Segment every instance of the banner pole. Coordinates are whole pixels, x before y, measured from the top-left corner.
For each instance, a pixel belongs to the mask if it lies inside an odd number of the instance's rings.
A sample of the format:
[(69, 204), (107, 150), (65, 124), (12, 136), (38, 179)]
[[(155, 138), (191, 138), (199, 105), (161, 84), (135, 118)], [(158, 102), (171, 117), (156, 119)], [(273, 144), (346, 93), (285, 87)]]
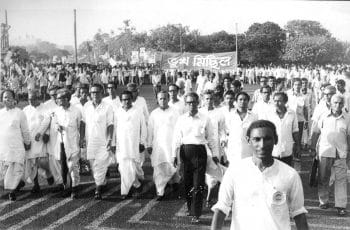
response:
[(76, 9), (74, 9), (74, 35), (75, 51), (75, 62), (77, 68), (78, 65), (78, 61), (77, 46), (77, 35), (76, 20)]

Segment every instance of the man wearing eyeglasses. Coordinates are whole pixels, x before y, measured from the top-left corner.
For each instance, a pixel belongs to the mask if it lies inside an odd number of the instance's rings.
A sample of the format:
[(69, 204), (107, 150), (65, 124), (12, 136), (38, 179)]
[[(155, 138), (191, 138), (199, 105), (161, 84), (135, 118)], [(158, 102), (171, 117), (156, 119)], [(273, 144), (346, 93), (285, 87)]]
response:
[(96, 186), (95, 199), (99, 200), (102, 199), (102, 188), (106, 183), (106, 175), (110, 160), (109, 152), (112, 148), (113, 128), (113, 110), (111, 106), (107, 103), (102, 101), (102, 97), (103, 87), (98, 84), (93, 84), (90, 90), (92, 101), (87, 102), (84, 106), (83, 120), (86, 125), (86, 132), (87, 158), (90, 162)]
[(218, 147), (214, 137), (214, 128), (208, 116), (202, 113), (198, 112), (199, 97), (196, 93), (193, 92), (186, 94), (185, 99), (186, 106), (189, 112), (188, 112), (180, 116), (175, 126), (172, 146), (172, 155), (174, 159), (174, 166), (177, 166), (177, 161), (180, 150), (182, 148), (180, 157), (184, 165), (184, 181), (188, 212), (188, 215), (193, 216), (192, 221), (194, 223), (198, 223), (202, 212), (204, 190), (205, 188), (205, 176), (207, 160), (207, 152), (205, 146), (207, 143), (212, 153), (213, 159), (216, 163), (218, 156)]

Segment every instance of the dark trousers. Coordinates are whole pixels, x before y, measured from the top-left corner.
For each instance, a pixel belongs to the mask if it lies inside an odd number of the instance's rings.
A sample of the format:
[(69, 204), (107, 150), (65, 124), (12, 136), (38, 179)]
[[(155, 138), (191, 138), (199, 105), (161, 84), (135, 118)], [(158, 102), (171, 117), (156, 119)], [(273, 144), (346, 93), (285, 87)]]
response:
[(290, 156), (280, 158), (278, 157), (274, 157), (274, 158), (283, 162), (292, 167), (293, 167), (292, 164), (293, 160), (293, 156), (292, 155)]
[(184, 167), (184, 183), (187, 205), (189, 211), (191, 215), (199, 217), (202, 212), (203, 200), (205, 189), (205, 176), (207, 159), (207, 155), (206, 150), (204, 145), (183, 145), (183, 151), (181, 151), (181, 159), (183, 163)]

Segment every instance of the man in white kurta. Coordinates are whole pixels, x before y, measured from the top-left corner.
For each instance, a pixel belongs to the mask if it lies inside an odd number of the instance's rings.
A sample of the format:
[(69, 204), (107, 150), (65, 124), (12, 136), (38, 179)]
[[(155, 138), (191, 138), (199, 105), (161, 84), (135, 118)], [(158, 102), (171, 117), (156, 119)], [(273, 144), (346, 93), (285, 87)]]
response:
[(83, 120), (86, 125), (85, 132), (86, 136), (87, 152), (87, 158), (90, 162), (91, 167), (96, 186), (95, 199), (102, 199), (102, 193), (101, 195), (102, 186), (106, 184), (105, 179), (108, 167), (110, 163), (110, 158), (109, 151), (111, 151), (112, 144), (113, 128), (113, 110), (111, 106), (105, 102), (102, 101), (102, 93), (103, 89), (101, 85), (96, 84), (92, 86), (90, 90), (92, 101), (87, 102), (84, 106)]
[(186, 111), (186, 109), (184, 101), (179, 99), (178, 96), (179, 87), (175, 84), (171, 84), (168, 86), (169, 96), (169, 102), (168, 104), (169, 106), (174, 108), (177, 109), (180, 115), (184, 114)]
[(148, 126), (147, 145), (149, 154), (151, 154), (151, 160), (154, 171), (153, 172), (153, 177), (155, 184), (157, 192), (158, 200), (162, 199), (164, 195), (166, 185), (168, 184), (175, 174), (174, 180), (170, 182), (178, 183), (180, 178), (178, 174), (176, 174), (176, 168), (173, 166), (171, 148), (172, 141), (174, 128), (177, 120), (180, 115), (175, 108), (169, 107), (168, 103), (169, 97), (168, 93), (165, 91), (160, 91), (157, 96), (159, 107), (152, 111), (150, 115)]
[(262, 99), (255, 102), (252, 109), (252, 113), (256, 114), (258, 117), (258, 119), (268, 119), (270, 113), (273, 108), (272, 104), (270, 103), (271, 89), (269, 86), (264, 86), (260, 88), (260, 92)]
[(14, 201), (16, 198), (15, 191), (24, 186), (22, 179), (24, 175), (25, 151), (30, 149), (30, 135), (26, 117), (23, 111), (15, 107), (15, 100), (14, 102), (15, 95), (13, 91), (5, 90), (1, 95), (1, 101), (4, 103), (5, 107), (0, 110), (0, 182), (3, 182), (5, 190), (10, 190), (9, 199)]
[(44, 172), (39, 174), (47, 179), (50, 186), (54, 181), (54, 180), (50, 171), (49, 162), (49, 158), (42, 137), (50, 122), (50, 117), (48, 117), (45, 111), (44, 105), (38, 101), (38, 91), (32, 91), (28, 93), (28, 97), (29, 105), (24, 107), (23, 111), (26, 116), (29, 128), (31, 141), (31, 148), (26, 154), (26, 159), (25, 178), (27, 182), (32, 183), (34, 182), (34, 186), (31, 192), (35, 193), (40, 191), (40, 187), (38, 182), (38, 178), (39, 172)]
[[(81, 130), (80, 123), (81, 125), (82, 116), (81, 111), (77, 108), (69, 103), (70, 99), (70, 94), (68, 89), (63, 89), (58, 91), (57, 98), (57, 102), (59, 107), (54, 110), (53, 124), (54, 124), (56, 129), (59, 133), (57, 137), (58, 139), (56, 143), (63, 143), (65, 151), (66, 158), (66, 162), (64, 162), (60, 153), (62, 151), (60, 145), (61, 144), (56, 144), (55, 159), (60, 161), (61, 165), (59, 166), (63, 167), (63, 164), (67, 164), (68, 168), (67, 174), (71, 177), (71, 197), (74, 198), (76, 197), (77, 187), (80, 181), (79, 168), (80, 151), (81, 135), (80, 137)], [(68, 175), (63, 175), (66, 177)]]
[(117, 124), (116, 137), (117, 158), (119, 165), (119, 169), (121, 177), (121, 195), (123, 199), (130, 197), (131, 193), (129, 193), (131, 188), (133, 187), (140, 190), (141, 186), (140, 180), (144, 180), (144, 173), (142, 169), (142, 166), (144, 159), (143, 153), (146, 142), (147, 131), (144, 116), (139, 109), (132, 105), (132, 93), (128, 91), (124, 91), (121, 96), (122, 107), (118, 109), (116, 115), (117, 119), (116, 124)]

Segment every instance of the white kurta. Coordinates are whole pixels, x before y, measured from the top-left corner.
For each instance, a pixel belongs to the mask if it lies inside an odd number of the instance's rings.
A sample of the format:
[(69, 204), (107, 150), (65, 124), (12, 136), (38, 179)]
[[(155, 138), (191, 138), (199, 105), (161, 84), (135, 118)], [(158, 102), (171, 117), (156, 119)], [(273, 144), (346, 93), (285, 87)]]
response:
[[(43, 104), (38, 105), (40, 106), (35, 107), (31, 105), (26, 106), (23, 110), (26, 116), (29, 128), (31, 140), (31, 148), (27, 153), (26, 157), (29, 159), (41, 157), (46, 157), (46, 150), (45, 145), (42, 139), (42, 136), (49, 125), (50, 121), (50, 119), (45, 112), (45, 109)], [(41, 133), (41, 137), (39, 141), (35, 141), (35, 137), (37, 133)]]
[(118, 159), (130, 159), (141, 160), (139, 150), (139, 144), (143, 144), (146, 145), (146, 138), (147, 134), (146, 125), (143, 114), (138, 109), (133, 106), (127, 112), (122, 108), (118, 109), (116, 114), (117, 120), (117, 130), (116, 134), (117, 138), (116, 140), (117, 144)]
[[(82, 117), (82, 115), (79, 109), (72, 105), (66, 110), (61, 107), (56, 108), (54, 111), (53, 121), (53, 125), (57, 127), (59, 125), (63, 127), (62, 136), (63, 134), (63, 141), (67, 158), (68, 159), (74, 155), (78, 155), (80, 150), (79, 144), (80, 136), (80, 124)], [(56, 159), (60, 160), (60, 146), (61, 145), (57, 144), (55, 154)], [(60, 132), (57, 136), (57, 143), (62, 143), (61, 136)]]
[(98, 158), (104, 159), (108, 154), (106, 147), (108, 142), (107, 137), (107, 127), (113, 124), (113, 110), (111, 106), (105, 102), (102, 101), (95, 109), (92, 102), (88, 101), (84, 106), (83, 121), (85, 121), (86, 126), (86, 130), (87, 156), (87, 160), (100, 159)]
[(163, 162), (172, 163), (172, 159), (171, 146), (173, 138), (173, 133), (175, 125), (177, 120), (180, 115), (176, 109), (170, 107), (165, 110), (158, 108), (153, 111), (152, 112), (149, 119), (148, 129), (147, 144), (148, 147), (152, 147), (153, 149), (151, 156), (152, 166), (154, 167)]
[(117, 97), (114, 99), (113, 99), (110, 97), (106, 97), (102, 99), (104, 101), (110, 105), (112, 106), (114, 118), (114, 128), (113, 137), (112, 146), (116, 146), (116, 141), (115, 143), (116, 137), (116, 127), (117, 129), (116, 123), (117, 119), (116, 115), (117, 109), (121, 107), (121, 103), (119, 97)]
[(175, 103), (174, 103), (170, 101), (169, 102), (169, 107), (172, 107), (178, 110), (178, 113), (181, 115), (185, 113), (186, 112), (186, 108), (185, 104), (183, 100), (179, 100)]
[(140, 112), (141, 110), (143, 114), (145, 119), (146, 123), (148, 122), (149, 114), (149, 113), (146, 101), (144, 97), (138, 96), (136, 100), (133, 102), (133, 106), (136, 108), (140, 109)]
[[(47, 153), (48, 153), (53, 156), (55, 151), (56, 145), (57, 136), (57, 132), (55, 129), (54, 124), (53, 126), (51, 121), (50, 123), (50, 126), (48, 131), (49, 137), (50, 135), (49, 141), (47, 144)], [(57, 105), (53, 100), (50, 100), (44, 103), (44, 108), (46, 112), (46, 115), (50, 117), (52, 121), (52, 115), (54, 111), (58, 106)]]
[(118, 109), (116, 114), (117, 120), (116, 146), (117, 158), (119, 165), (120, 172), (121, 176), (121, 195), (127, 195), (132, 185), (139, 188), (140, 184), (138, 179), (142, 179), (144, 175), (142, 168), (142, 164), (144, 160), (144, 154), (140, 153), (139, 148), (139, 144), (146, 145), (146, 138), (147, 134), (146, 125), (144, 118), (144, 116), (139, 109), (133, 106), (127, 112), (122, 108)]
[(14, 162), (24, 164), (25, 154), (24, 143), (30, 144), (30, 134), (26, 117), (23, 111), (18, 108), (14, 108), (6, 111), (6, 107), (0, 110), (0, 160), (7, 162)]

